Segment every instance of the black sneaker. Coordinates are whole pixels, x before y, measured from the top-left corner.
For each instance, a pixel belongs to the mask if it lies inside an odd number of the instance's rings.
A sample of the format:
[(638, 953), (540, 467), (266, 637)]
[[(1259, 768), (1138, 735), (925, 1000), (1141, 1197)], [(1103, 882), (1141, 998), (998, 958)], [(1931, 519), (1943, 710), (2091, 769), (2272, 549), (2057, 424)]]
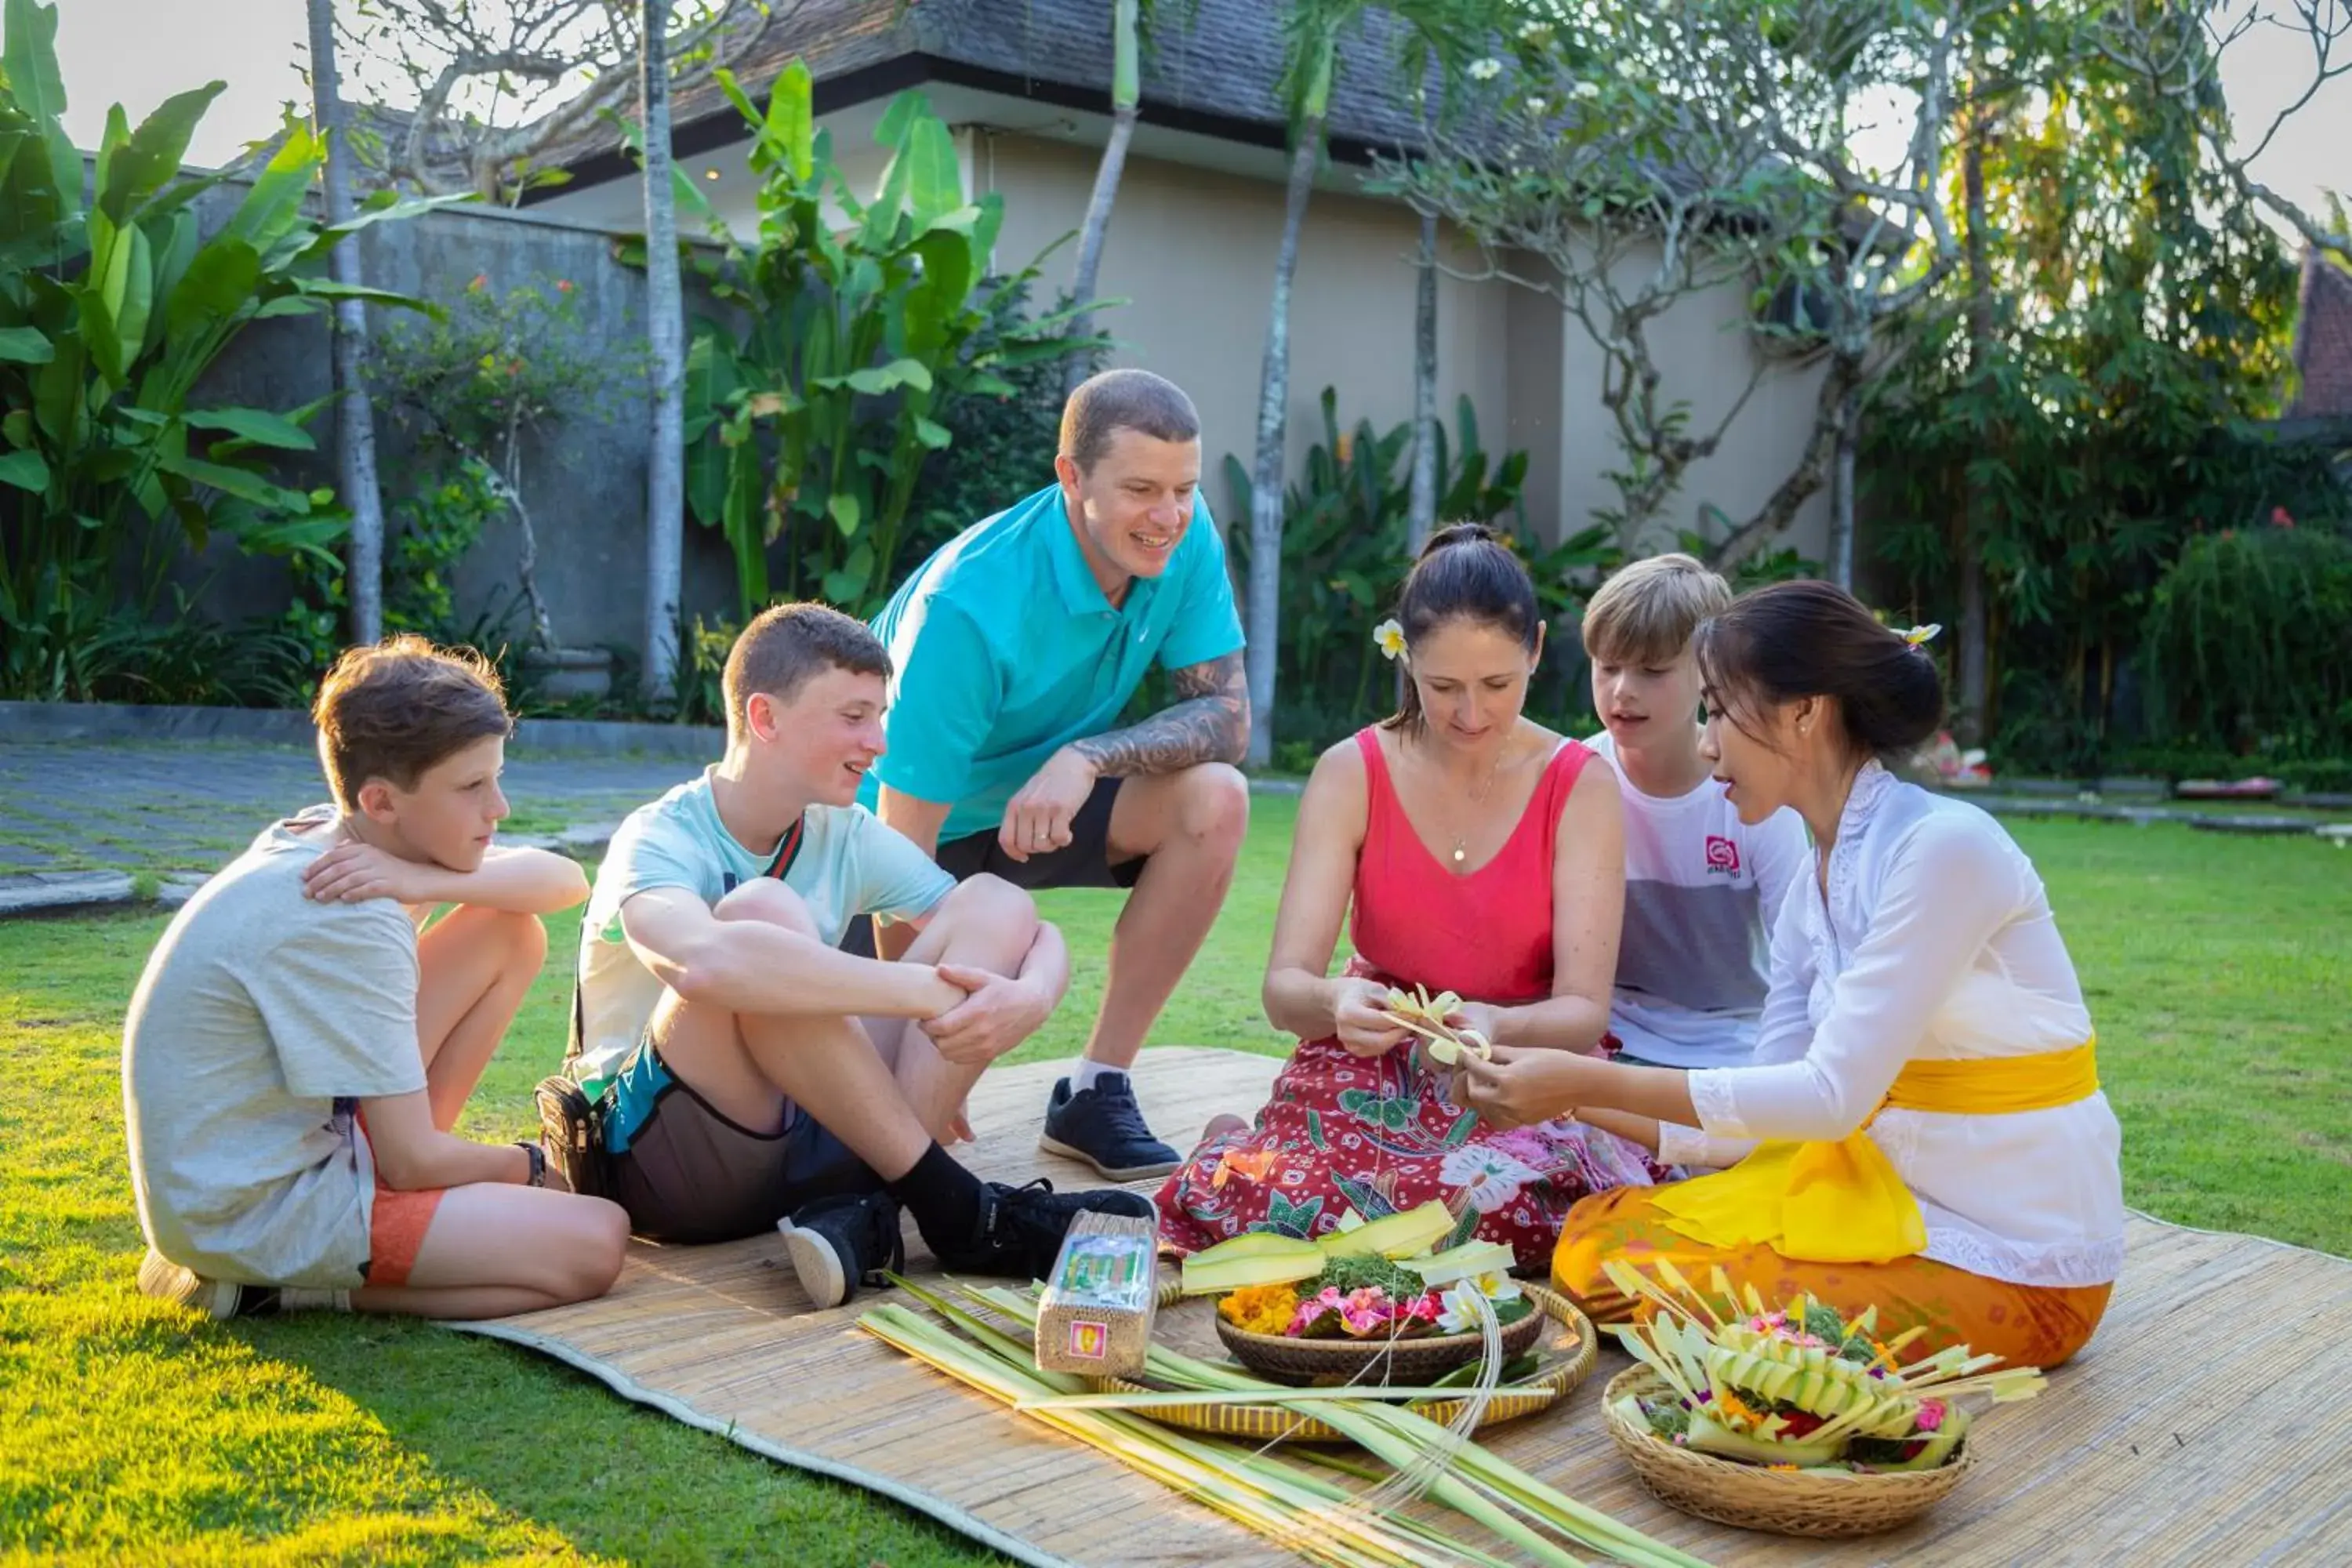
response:
[(904, 1269), (904, 1249), (899, 1205), (887, 1193), (829, 1197), (811, 1202), (777, 1225), (801, 1287), (818, 1309), (830, 1309), (848, 1300), (859, 1285), (884, 1285), (884, 1272)]
[(937, 1251), (939, 1263), (948, 1271), (1033, 1280), (1045, 1279), (1052, 1270), (1068, 1226), (1080, 1213), (1094, 1212), (1150, 1219), (1157, 1213), (1150, 1200), (1139, 1194), (1116, 1188), (1055, 1194), (1049, 1180), (1039, 1178), (1017, 1188), (1002, 1183), (986, 1184), (981, 1217), (970, 1247)]
[(541, 1143), (547, 1161), (572, 1192), (591, 1196), (608, 1196), (604, 1170), (601, 1125), (589, 1100), (571, 1078), (558, 1074), (541, 1080), (534, 1094), (541, 1124)]
[(1069, 1078), (1058, 1079), (1050, 1097), (1040, 1149), (1086, 1162), (1106, 1179), (1121, 1183), (1168, 1176), (1182, 1163), (1179, 1152), (1150, 1133), (1126, 1073), (1106, 1073), (1097, 1078), (1095, 1087), (1073, 1093)]

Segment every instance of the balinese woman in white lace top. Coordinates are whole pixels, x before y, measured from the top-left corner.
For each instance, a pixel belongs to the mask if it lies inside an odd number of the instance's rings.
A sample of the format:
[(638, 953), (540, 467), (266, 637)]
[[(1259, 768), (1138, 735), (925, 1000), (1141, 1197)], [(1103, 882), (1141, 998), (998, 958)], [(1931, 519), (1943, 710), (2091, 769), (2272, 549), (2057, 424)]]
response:
[(1568, 1053), (1497, 1050), (1493, 1064), (1465, 1067), (1465, 1101), (1505, 1126), (1575, 1113), (1643, 1139), (1673, 1163), (1730, 1168), (1662, 1188), (1626, 1188), (1586, 1199), (1568, 1215), (1554, 1262), (1554, 1279), (1602, 1321), (1631, 1310), (1601, 1270), (1612, 1257), (1640, 1267), (1665, 1258), (1702, 1283), (1714, 1265), (1777, 1302), (1802, 1292), (1850, 1312), (1876, 1304), (1882, 1333), (1925, 1327), (1922, 1351), (1961, 1342), (2026, 1366), (2062, 1363), (2092, 1336), (2123, 1261), (2118, 1124), (2097, 1084), (2091, 1017), (2038, 875), (2004, 830), (1980, 809), (1896, 780), (1879, 759), (1909, 753), (1934, 733), (1943, 713), (1939, 677), (1922, 634), (1888, 631), (1843, 590), (1811, 582), (1781, 584), (1747, 595), (1701, 628), (1697, 640), (1708, 717), (1705, 752), (1745, 822), (1793, 806), (1814, 837), (1813, 874), (1792, 886), (1773, 928), (1772, 979), (1753, 1066), (1690, 1071), (1631, 1067)]

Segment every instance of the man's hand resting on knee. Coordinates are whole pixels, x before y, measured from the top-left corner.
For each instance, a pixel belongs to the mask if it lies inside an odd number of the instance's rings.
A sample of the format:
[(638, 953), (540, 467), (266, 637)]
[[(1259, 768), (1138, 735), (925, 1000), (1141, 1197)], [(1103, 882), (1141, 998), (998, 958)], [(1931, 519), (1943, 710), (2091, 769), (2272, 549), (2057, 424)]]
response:
[(1068, 847), (1073, 841), (1072, 822), (1091, 794), (1100, 775), (1092, 763), (1072, 747), (1066, 746), (1056, 752), (1009, 800), (999, 833), (999, 846), (1011, 858), (1025, 862), (1032, 855), (1051, 853)]
[(944, 1060), (961, 1066), (986, 1065), (1016, 1047), (1036, 1031), (1051, 1014), (1059, 997), (1034, 979), (1010, 977), (945, 962), (935, 966), (940, 976), (967, 992), (962, 1001), (949, 1010), (919, 1024)]

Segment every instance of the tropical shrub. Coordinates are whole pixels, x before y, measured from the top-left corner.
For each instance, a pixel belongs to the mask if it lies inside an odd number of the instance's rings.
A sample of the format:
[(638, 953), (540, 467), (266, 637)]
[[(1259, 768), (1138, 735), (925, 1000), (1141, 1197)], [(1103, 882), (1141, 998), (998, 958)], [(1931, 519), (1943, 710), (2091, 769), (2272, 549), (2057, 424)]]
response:
[(2328, 530), (2293, 527), (2293, 516), (2281, 507), (2270, 526), (2221, 531), (2193, 539), (2168, 569), (2151, 595), (2145, 623), (2146, 700), (2151, 731), (2164, 744), (2213, 747), (2235, 753), (2315, 759), (2352, 751), (2352, 542)]
[[(833, 159), (830, 132), (814, 130), (810, 72), (796, 60), (780, 76), (763, 114), (725, 71), (718, 79), (752, 132), (751, 166), (761, 178), (757, 239), (747, 246), (711, 218), (723, 254), (694, 260), (730, 320), (698, 319), (687, 363), (688, 499), (697, 519), (725, 532), (736, 558), (740, 610), (746, 619), (771, 599), (770, 548), (784, 541), (784, 591), (820, 596), (862, 616), (877, 610), (913, 553), (908, 519), (926, 456), (952, 446), (951, 412), (966, 396), (1011, 395), (1006, 371), (1098, 346), (1060, 336), (1066, 313), (1010, 325), (996, 309), (1007, 293), (1036, 277), (1035, 263), (982, 289), (980, 285), (1003, 216), (999, 194), (966, 201), (951, 135), (920, 92), (903, 92), (885, 110), (875, 136), (893, 155), (873, 200), (862, 200)], [(691, 207), (703, 200), (681, 179), (680, 195)]]
[[(1053, 462), (1058, 448), (1066, 360), (1040, 357), (998, 366), (1009, 391), (966, 395), (954, 403), (943, 420), (953, 438), (950, 446), (927, 455), (918, 489), (921, 519), (913, 553), (925, 553), (972, 523), (999, 511), (1053, 479)], [(1000, 290), (982, 285), (992, 296), (988, 324), (971, 340), (971, 353), (990, 353), (1003, 339), (1024, 340), (1028, 331), (1030, 285), (1024, 279)]]
[[(57, 11), (30, 0), (7, 0), (0, 107), (0, 695), (35, 699), (140, 696), (151, 691), (153, 616), (191, 617), (189, 595), (165, 594), (173, 563), (220, 535), (250, 553), (330, 561), (347, 523), (330, 491), (291, 489), (270, 477), (270, 455), (313, 449), (305, 424), (316, 410), (194, 405), (198, 381), (239, 331), (259, 319), (323, 312), (344, 289), (325, 277), (326, 254), (342, 233), (407, 209), (379, 206), (339, 229), (321, 228), (302, 208), (323, 150), (308, 130), (289, 121), (281, 144), (220, 230), (205, 239), (193, 204), (222, 178), (179, 179), (180, 159), (221, 83), (173, 96), (134, 130), (118, 104), (108, 116), (86, 202), (83, 162), (61, 127), (66, 97), (53, 47)], [(241, 673), (230, 696), (261, 697), (299, 672)]]
[[(1322, 392), (1323, 437), (1308, 451), (1301, 479), (1286, 489), (1276, 690), (1283, 695), (1276, 731), (1307, 752), (1286, 748), (1284, 758), (1293, 763), (1388, 707), (1394, 680), (1372, 641), (1372, 628), (1388, 612), (1406, 567), (1412, 427), (1407, 421), (1382, 434), (1365, 419), (1348, 431), (1339, 426), (1335, 388)], [(1457, 432), (1437, 426), (1438, 518), (1442, 523), (1501, 521), (1528, 556), (1548, 618), (1572, 611), (1581, 601), (1575, 581), (1578, 569), (1614, 561), (1601, 528), (1591, 529), (1551, 551), (1530, 547), (1522, 499), (1528, 454), (1512, 452), (1495, 464), (1481, 445), (1474, 409), (1465, 395), (1457, 405)], [(1253, 484), (1240, 459), (1227, 455), (1223, 468), (1230, 500), (1226, 533), (1234, 574), (1246, 574)]]

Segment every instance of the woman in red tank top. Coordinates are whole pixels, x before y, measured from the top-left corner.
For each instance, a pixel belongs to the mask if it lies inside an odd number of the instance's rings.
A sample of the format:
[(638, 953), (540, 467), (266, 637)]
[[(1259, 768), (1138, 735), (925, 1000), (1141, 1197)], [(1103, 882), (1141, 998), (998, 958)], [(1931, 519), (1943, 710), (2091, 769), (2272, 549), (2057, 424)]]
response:
[[(1325, 752), (1305, 791), (1263, 996), (1269, 1019), (1301, 1040), (1252, 1124), (1223, 1118), (1159, 1194), (1163, 1238), (1186, 1252), (1254, 1228), (1311, 1237), (1333, 1228), (1350, 1209), (1369, 1220), (1439, 1198), (1458, 1216), (1454, 1237), (1507, 1242), (1525, 1268), (1546, 1267), (1567, 1209), (1589, 1194), (1664, 1175), (1637, 1145), (1570, 1120), (1498, 1132), (1451, 1099), (1452, 1075), (1432, 1069), (1384, 1005), (1391, 986), (1468, 997), (1454, 1019), (1503, 1044), (1596, 1052), (1606, 1032), (1623, 894), (1621, 805), (1615, 776), (1583, 747), (1525, 719), (1521, 709), (1542, 645), (1541, 618), (1527, 572), (1487, 529), (1468, 524), (1436, 534), (1409, 576), (1399, 604), (1409, 679), (1402, 712)], [(1353, 901), (1353, 956), (1339, 976), (1328, 976), (1342, 920)]]

